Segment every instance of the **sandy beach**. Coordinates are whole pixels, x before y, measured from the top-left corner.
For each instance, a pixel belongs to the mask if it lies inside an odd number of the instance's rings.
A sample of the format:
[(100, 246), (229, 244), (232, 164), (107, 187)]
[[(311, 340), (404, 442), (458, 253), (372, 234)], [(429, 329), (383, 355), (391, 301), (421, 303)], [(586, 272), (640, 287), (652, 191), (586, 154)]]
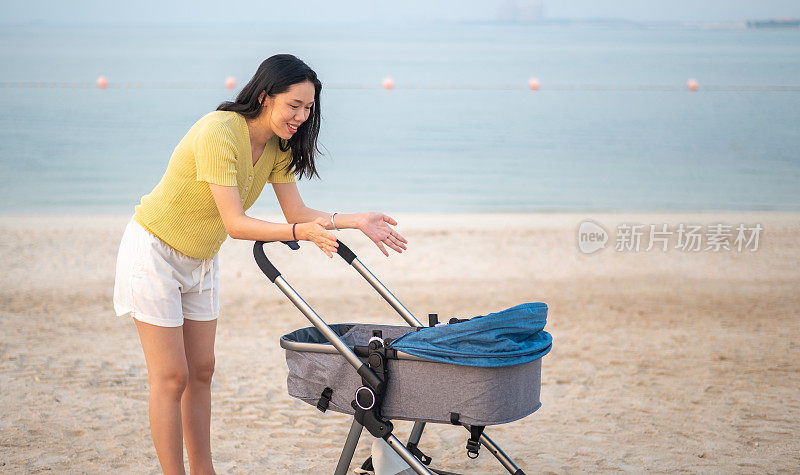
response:
[[(338, 235), (414, 314), (421, 318), (434, 311), (444, 317), (486, 314), (524, 302), (546, 301), (550, 308), (547, 329), (554, 337), (553, 349), (543, 360), (542, 408), (525, 419), (486, 430), (526, 473), (633, 472), (775, 473), (800, 471), (800, 213), (709, 213), (426, 215), (397, 215), (398, 229), (409, 241), (409, 251), (386, 258), (360, 232), (345, 230)], [(113, 316), (112, 295), (116, 253), (128, 216), (1, 216), (0, 226), (0, 473), (160, 473), (147, 425), (147, 369), (131, 318)], [(249, 242), (228, 240), (222, 250), (222, 313), (218, 327), (212, 413), (212, 449), (218, 473), (332, 473), (352, 418), (331, 412), (325, 414), (286, 395), (286, 366), (278, 337), (310, 323), (256, 267)], [(329, 323), (352, 322), (403, 323), (390, 307), (341, 258), (329, 259), (308, 242), (299, 253), (276, 247), (271, 255), (286, 279)], [(577, 226), (588, 217), (612, 232), (622, 223), (762, 225), (758, 249), (687, 252), (676, 248), (633, 251), (615, 251), (612, 237), (605, 249), (586, 255), (577, 248)], [(503, 473), (502, 466), (484, 449), (476, 461), (465, 458), (466, 430), (429, 424), (419, 446), (439, 468), (464, 473)], [(369, 455), (371, 438), (364, 432), (352, 467)], [(399, 421), (396, 433), (404, 441), (412, 424)]]

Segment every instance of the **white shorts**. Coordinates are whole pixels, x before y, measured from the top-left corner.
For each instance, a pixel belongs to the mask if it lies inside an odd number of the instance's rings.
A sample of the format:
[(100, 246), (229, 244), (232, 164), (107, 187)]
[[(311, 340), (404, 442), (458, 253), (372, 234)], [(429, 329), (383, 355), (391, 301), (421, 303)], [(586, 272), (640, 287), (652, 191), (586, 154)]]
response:
[(219, 254), (209, 259), (194, 258), (177, 251), (131, 219), (126, 228), (122, 238), (116, 264), (116, 272), (114, 292), (114, 304), (116, 315), (121, 316), (130, 313), (136, 320), (163, 327), (177, 327), (183, 325), (184, 319), (203, 321), (215, 320), (219, 314)]

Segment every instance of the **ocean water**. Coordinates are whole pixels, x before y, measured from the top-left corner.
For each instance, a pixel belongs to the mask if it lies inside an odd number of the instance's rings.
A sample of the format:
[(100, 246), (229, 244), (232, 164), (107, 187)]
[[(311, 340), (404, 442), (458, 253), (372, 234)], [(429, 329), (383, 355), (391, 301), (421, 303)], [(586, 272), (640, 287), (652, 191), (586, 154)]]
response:
[[(800, 31), (617, 28), (499, 24), (465, 24), (386, 26), (328, 25), (266, 25), (230, 26), (0, 26), (0, 175), (0, 213), (127, 213), (159, 181), (173, 149), (194, 121), (237, 93), (222, 87), (225, 76), (235, 76), (243, 86), (263, 59), (275, 53), (292, 52), (313, 67), (323, 82), (320, 179), (298, 183), (308, 206), (339, 211), (433, 212), (591, 210), (800, 210)], [(101, 74), (109, 77), (110, 88), (30, 87), (27, 83), (92, 83)], [(268, 186), (254, 208), (268, 213), (279, 208)], [(702, 88), (695, 94), (684, 89), (687, 78), (696, 78)], [(163, 82), (169, 87), (121, 87), (139, 82)], [(530, 76), (541, 80), (540, 92), (525, 87)], [(389, 75), (397, 86), (388, 92), (378, 86)], [(734, 86), (758, 86), (758, 90), (735, 90)], [(651, 90), (653, 86), (669, 86), (668, 90)]]

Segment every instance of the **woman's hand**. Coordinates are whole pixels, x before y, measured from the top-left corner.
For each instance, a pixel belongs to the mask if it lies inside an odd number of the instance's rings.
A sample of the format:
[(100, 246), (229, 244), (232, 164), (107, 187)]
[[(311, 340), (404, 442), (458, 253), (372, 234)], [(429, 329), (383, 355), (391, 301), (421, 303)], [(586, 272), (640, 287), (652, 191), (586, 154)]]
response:
[(330, 221), (323, 218), (316, 218), (313, 222), (301, 223), (297, 224), (295, 230), (296, 237), (300, 240), (310, 241), (315, 243), (328, 257), (333, 258), (333, 253), (337, 252), (338, 243), (336, 237), (324, 228), (330, 225)]
[(384, 244), (399, 253), (406, 249), (407, 240), (394, 230), (390, 225), (396, 226), (397, 222), (393, 219), (385, 214), (374, 212), (366, 212), (363, 216), (359, 223), (359, 229), (374, 242), (385, 255), (389, 255), (388, 251), (385, 249)]

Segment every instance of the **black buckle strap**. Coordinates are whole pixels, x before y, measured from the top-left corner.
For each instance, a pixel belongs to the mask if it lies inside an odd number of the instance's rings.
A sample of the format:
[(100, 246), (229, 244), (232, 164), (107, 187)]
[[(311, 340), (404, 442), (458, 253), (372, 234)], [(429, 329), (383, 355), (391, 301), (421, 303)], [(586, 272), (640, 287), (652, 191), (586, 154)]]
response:
[(486, 426), (477, 426), (473, 425), (469, 427), (470, 433), (470, 437), (467, 442), (466, 446), (467, 452), (467, 456), (471, 459), (476, 459), (479, 455), (479, 449), (481, 445), (480, 438)]
[(332, 394), (332, 390), (330, 387), (326, 387), (323, 391), (320, 398), (317, 403), (316, 407), (323, 413), (328, 409)]

